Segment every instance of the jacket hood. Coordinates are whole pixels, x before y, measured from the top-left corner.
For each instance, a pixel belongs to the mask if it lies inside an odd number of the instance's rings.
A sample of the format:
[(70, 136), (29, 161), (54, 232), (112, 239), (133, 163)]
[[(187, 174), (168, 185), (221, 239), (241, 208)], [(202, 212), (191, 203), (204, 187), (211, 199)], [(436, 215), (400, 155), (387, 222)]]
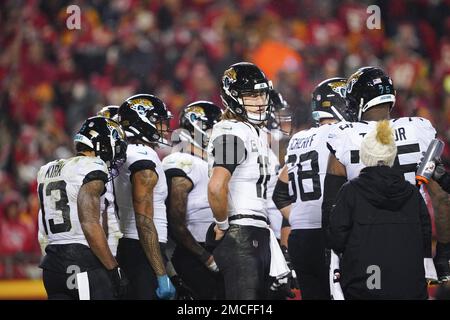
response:
[(355, 186), (368, 201), (377, 208), (395, 211), (401, 208), (404, 203), (411, 197), (415, 187), (405, 180), (403, 173), (395, 169), (385, 166), (378, 166), (376, 167), (369, 167), (362, 169), (359, 177), (351, 181), (350, 183)]

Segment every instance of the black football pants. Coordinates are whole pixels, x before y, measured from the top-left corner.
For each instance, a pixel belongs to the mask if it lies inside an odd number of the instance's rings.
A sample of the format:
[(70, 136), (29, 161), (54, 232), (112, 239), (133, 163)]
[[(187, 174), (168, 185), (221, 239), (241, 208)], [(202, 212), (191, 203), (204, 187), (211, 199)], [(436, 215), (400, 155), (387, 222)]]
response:
[(307, 300), (330, 300), (329, 281), (329, 267), (327, 264), (325, 256), (325, 240), (322, 229), (296, 229), (291, 231), (288, 241), (288, 249), (291, 260), (299, 282), (302, 299)]
[(270, 284), (269, 271), (270, 273), (270, 234), (268, 229), (250, 226), (243, 226), (232, 224), (213, 253), (217, 264), (224, 277), (225, 287), (225, 298), (228, 300), (251, 300), (266, 299)]

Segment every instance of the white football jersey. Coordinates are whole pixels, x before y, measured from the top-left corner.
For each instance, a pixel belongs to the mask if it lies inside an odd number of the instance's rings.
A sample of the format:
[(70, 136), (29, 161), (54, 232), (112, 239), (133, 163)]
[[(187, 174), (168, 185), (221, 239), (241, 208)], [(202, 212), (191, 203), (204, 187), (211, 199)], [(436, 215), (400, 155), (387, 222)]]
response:
[(280, 168), (280, 164), (277, 156), (271, 148), (269, 151), (269, 164), (270, 162), (269, 170), (270, 178), (267, 184), (267, 211), (271, 229), (273, 230), (276, 237), (280, 240), (281, 234), (281, 229), (283, 216), (276, 206), (272, 199), (273, 193), (278, 179), (278, 175)]
[[(403, 118), (391, 119), (390, 122), (395, 134), (395, 142), (398, 149), (398, 153), (393, 167), (399, 168), (405, 175), (405, 179), (415, 185), (415, 174), (416, 168), (422, 156), (422, 152), (426, 151), (432, 139), (436, 138), (436, 131), (429, 121), (423, 118), (417, 117), (401, 117)], [(350, 180), (358, 176), (364, 165), (360, 162), (359, 151), (362, 140), (367, 133), (375, 129), (377, 121), (362, 121), (353, 123), (345, 122), (335, 126), (329, 136), (328, 144), (338, 160), (346, 167), (347, 175), (347, 179)]]
[(108, 237), (108, 244), (110, 248), (114, 256), (117, 250), (118, 240), (122, 237), (122, 233), (120, 231), (120, 227), (117, 218), (117, 214), (115, 206), (114, 188), (112, 180), (106, 184), (106, 193), (102, 196), (101, 203), (100, 212), (104, 213), (105, 209), (107, 213)]
[(209, 204), (207, 195), (208, 189), (208, 163), (199, 157), (185, 153), (177, 152), (169, 155), (163, 159), (162, 164), (165, 171), (172, 169), (182, 170), (186, 176), (192, 183), (193, 187), (188, 195), (186, 213), (186, 223), (187, 227), (197, 242), (205, 242), (206, 234), (209, 227), (213, 222), (213, 214)]
[[(214, 126), (208, 147), (208, 158), (209, 170), (211, 170), (216, 162), (233, 163), (235, 145), (231, 143), (227, 143), (227, 148), (222, 150), (215, 150), (214, 141), (218, 139), (219, 144), (223, 136), (230, 136), (239, 138), (244, 144), (246, 155), (244, 159), (235, 169), (232, 175), (229, 183), (228, 204), (228, 216), (231, 217), (235, 215), (253, 215), (260, 216), (267, 219), (267, 183), (270, 178), (268, 170), (270, 166), (268, 139), (266, 131), (255, 128), (250, 124), (243, 122), (232, 120), (222, 120)], [(250, 225), (265, 227), (268, 225), (263, 221), (249, 218), (244, 218), (230, 221), (231, 224)], [(226, 146), (224, 144), (219, 147)]]
[(108, 179), (108, 174), (107, 167), (104, 161), (97, 157), (79, 156), (67, 159), (55, 160), (41, 167), (37, 175), (38, 191), (41, 209), (39, 225), (39, 232), (47, 236), (49, 245), (56, 244), (65, 244), (78, 243), (89, 246), (81, 227), (78, 216), (77, 200), (79, 191), (82, 185), (93, 180), (101, 180), (106, 183)]
[(167, 197), (167, 188), (166, 179), (161, 162), (157, 154), (151, 147), (140, 144), (129, 144), (127, 150), (127, 157), (126, 161), (120, 168), (118, 177), (114, 179), (116, 202), (119, 209), (118, 217), (121, 231), (124, 237), (139, 240), (136, 224), (132, 198), (131, 172), (147, 169), (152, 169), (158, 174), (158, 180), (153, 192), (153, 201), (154, 215), (153, 219), (158, 235), (159, 242), (163, 243), (167, 243), (167, 221), (165, 201)]
[(288, 169), (289, 183), (289, 191), (295, 200), (292, 204), (289, 218), (289, 222), (292, 230), (297, 229), (316, 229), (321, 228), (322, 212), (321, 208), (323, 199), (324, 182), (327, 168), (329, 153), (326, 143), (329, 133), (336, 124), (326, 124), (319, 127), (315, 127), (298, 132), (292, 136), (289, 142), (286, 155), (286, 164)]

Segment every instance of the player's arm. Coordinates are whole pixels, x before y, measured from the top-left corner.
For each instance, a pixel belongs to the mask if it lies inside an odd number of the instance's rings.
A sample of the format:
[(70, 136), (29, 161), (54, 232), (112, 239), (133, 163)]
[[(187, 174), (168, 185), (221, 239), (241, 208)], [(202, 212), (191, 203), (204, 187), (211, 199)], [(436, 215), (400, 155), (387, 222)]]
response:
[[(237, 166), (244, 162), (247, 156), (247, 152), (243, 141), (239, 136), (225, 134), (217, 137), (213, 142), (213, 148), (214, 162), (210, 179), (208, 186), (208, 200), (214, 216), (216, 223), (214, 230), (216, 231), (216, 241), (222, 238), (225, 231), (229, 228), (228, 219), (228, 196), (229, 190), (228, 185), (233, 173)], [(226, 155), (227, 153), (232, 155), (232, 157)]]
[(101, 180), (93, 180), (81, 186), (77, 200), (78, 214), (81, 226), (90, 248), (99, 259), (106, 269), (111, 270), (117, 267), (118, 265), (109, 248), (104, 230), (100, 222), (100, 198), (105, 188), (105, 183)]
[(198, 243), (186, 226), (186, 212), (188, 196), (193, 187), (193, 184), (189, 178), (181, 176), (168, 177), (168, 179), (170, 188), (168, 198), (168, 222), (170, 233), (178, 245), (184, 246), (188, 250), (207, 266), (209, 266), (214, 260), (211, 254)]
[(137, 171), (131, 176), (132, 188), (132, 197), (135, 214), (136, 225), (140, 242), (145, 253), (151, 265), (157, 276), (161, 276), (166, 274), (165, 266), (164, 265), (158, 240), (158, 234), (153, 219), (154, 214), (153, 203), (153, 192), (158, 180), (158, 177), (155, 171), (147, 169)]
[(105, 198), (105, 204), (103, 212), (101, 213), (102, 217), (102, 226), (106, 236), (108, 238), (109, 233), (108, 226), (108, 216), (107, 211), (108, 205), (109, 205), (107, 200)]
[(285, 165), (279, 174), (277, 182), (273, 193), (272, 198), (276, 206), (280, 211), (285, 219), (289, 220), (289, 217), (291, 209), (291, 205), (293, 201), (291, 196), (289, 194), (289, 188), (288, 184), (289, 182), (287, 165)]
[(450, 195), (442, 189), (438, 183), (431, 179), (430, 179), (429, 183), (425, 186), (430, 196), (434, 211), (437, 241), (441, 243), (450, 243)]
[(345, 167), (336, 157), (331, 151), (328, 160), (327, 171), (324, 182), (324, 193), (322, 205), (322, 228), (326, 231), (329, 221), (330, 213), (333, 207), (336, 202), (336, 197), (341, 187), (347, 180), (347, 175)]
[(216, 235), (216, 240), (219, 240), (223, 236), (224, 232), (228, 227), (228, 215), (227, 211), (228, 207), (228, 184), (231, 178), (231, 172), (227, 169), (221, 166), (217, 166), (212, 169), (212, 174), (210, 180), (208, 184), (208, 200), (214, 216), (216, 223), (220, 225), (215, 227)]
[(42, 255), (44, 256), (46, 254), (45, 249), (48, 244), (48, 238), (46, 233), (45, 232), (42, 220), (42, 211), (43, 210), (39, 209), (38, 216), (38, 240), (41, 250)]

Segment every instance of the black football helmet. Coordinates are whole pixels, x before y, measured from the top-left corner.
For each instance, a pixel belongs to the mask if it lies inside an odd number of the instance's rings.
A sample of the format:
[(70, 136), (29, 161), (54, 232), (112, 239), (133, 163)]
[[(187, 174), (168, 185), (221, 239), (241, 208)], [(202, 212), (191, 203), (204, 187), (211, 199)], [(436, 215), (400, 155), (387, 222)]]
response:
[[(266, 78), (265, 74), (254, 64), (247, 62), (241, 62), (231, 65), (223, 74), (221, 85), (221, 98), (225, 107), (229, 108), (234, 114), (242, 117), (252, 123), (256, 124), (260, 124), (267, 120), (270, 111), (269, 94), (270, 90), (272, 90), (272, 82)], [(256, 94), (265, 93), (267, 101), (267, 106), (265, 111), (259, 114), (248, 112), (242, 98), (247, 95), (256, 95)]]
[(381, 69), (377, 67), (363, 67), (358, 70), (347, 79), (346, 90), (347, 110), (355, 117), (357, 121), (361, 120), (362, 114), (370, 108), (383, 103), (390, 103), (390, 109), (391, 111), (396, 101), (395, 94), (396, 94), (392, 79)]
[(99, 111), (97, 112), (97, 116), (102, 116), (106, 118), (112, 119), (116, 119), (115, 117), (117, 116), (118, 112), (119, 106), (113, 105), (109, 105), (104, 107)]
[(185, 132), (180, 132), (180, 138), (185, 140), (204, 150), (208, 144), (209, 140), (209, 135), (208, 130), (212, 129), (214, 125), (219, 121), (222, 114), (221, 108), (209, 101), (196, 101), (189, 104), (183, 108), (180, 114), (180, 128), (188, 131), (189, 135)]
[(316, 126), (319, 126), (321, 119), (335, 119), (338, 121), (346, 120), (350, 121), (351, 117), (347, 113), (346, 108), (346, 101), (345, 97), (346, 83), (347, 79), (339, 77), (327, 79), (318, 84), (311, 95), (311, 101), (312, 117)]
[(125, 162), (127, 145), (125, 133), (119, 124), (114, 120), (99, 116), (95, 116), (87, 119), (81, 127), (74, 137), (74, 144), (81, 143), (92, 149), (97, 157), (101, 158), (107, 165), (109, 169), (116, 169)]
[[(272, 88), (269, 93), (271, 108), (269, 117), (267, 123), (267, 129), (273, 133), (274, 130), (279, 132), (283, 135), (289, 136), (291, 132), (290, 123), (292, 119), (291, 111), (289, 105), (280, 93), (276, 90)], [(284, 130), (283, 123), (289, 123), (289, 130)]]
[(172, 118), (172, 114), (167, 108), (164, 102), (154, 95), (146, 94), (137, 94), (125, 100), (119, 108), (118, 113), (118, 120), (127, 134), (127, 137), (134, 137), (148, 143), (152, 143), (156, 142), (168, 145), (168, 141), (164, 137), (166, 133), (170, 131), (170, 119)]

